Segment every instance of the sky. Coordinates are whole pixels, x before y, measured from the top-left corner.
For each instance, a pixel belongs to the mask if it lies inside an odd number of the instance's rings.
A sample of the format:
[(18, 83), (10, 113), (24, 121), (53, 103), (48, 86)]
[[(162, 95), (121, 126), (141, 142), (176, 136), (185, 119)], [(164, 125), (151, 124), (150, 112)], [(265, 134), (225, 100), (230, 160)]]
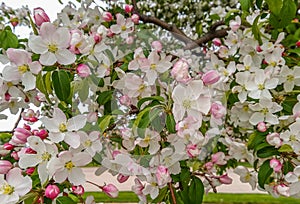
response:
[[(21, 8), (23, 4), (25, 6), (27, 5), (29, 9), (33, 12), (33, 8), (39, 7), (43, 8), (48, 15), (51, 21), (54, 21), (56, 18), (56, 14), (61, 11), (64, 7), (65, 6), (61, 4), (56, 0), (0, 0), (1, 4), (3, 2), (8, 6), (14, 8)], [(0, 131), (11, 131), (13, 128), (16, 121), (18, 117), (18, 115), (16, 116), (9, 114), (9, 111), (1, 112), (9, 115), (9, 116), (8, 120), (0, 120)], [(19, 34), (23, 33), (26, 38), (30, 31), (27, 27), (20, 28), (22, 27), (17, 27), (15, 32)], [(62, 2), (66, 5), (69, 1), (70, 0), (62, 0)], [(72, 2), (77, 2), (74, 0), (72, 0)], [(0, 66), (1, 68), (1, 64), (0, 62)]]

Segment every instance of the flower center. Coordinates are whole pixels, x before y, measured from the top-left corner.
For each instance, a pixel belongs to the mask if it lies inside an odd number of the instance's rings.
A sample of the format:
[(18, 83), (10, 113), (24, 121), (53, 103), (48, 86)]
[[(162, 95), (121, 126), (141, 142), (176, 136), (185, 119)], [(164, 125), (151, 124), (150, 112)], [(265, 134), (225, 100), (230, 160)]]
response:
[(157, 64), (151, 64), (150, 67), (150, 69), (155, 70), (157, 66), (155, 65)]
[(23, 74), (29, 70), (29, 69), (28, 65), (24, 65), (26, 64), (19, 66), (18, 67), (18, 71), (22, 74)]
[(64, 164), (66, 165), (64, 166), (67, 170), (71, 171), (70, 170), (74, 167), (76, 166), (71, 162), (73, 161), (70, 161)]
[(191, 101), (187, 99), (183, 101), (183, 104), (182, 104), (185, 109), (190, 109), (191, 107)]
[(92, 145), (92, 141), (91, 140), (87, 140), (84, 142), (84, 146), (87, 147), (91, 147)]
[(121, 26), (121, 30), (123, 31), (127, 31), (125, 30), (127, 29), (125, 25)]
[(287, 81), (291, 82), (294, 81), (294, 76), (292, 75), (288, 75), (287, 77)]
[(7, 184), (5, 184), (2, 186), (3, 194), (10, 195), (14, 192), (14, 187), (13, 187), (6, 183)]
[(42, 154), (42, 160), (45, 161), (49, 161), (51, 157), (51, 155), (47, 152), (46, 152)]
[(259, 90), (263, 90), (264, 89), (264, 85), (262, 84), (258, 84), (258, 88)]
[(150, 135), (146, 135), (144, 139), (144, 142), (148, 144), (149, 142), (150, 144), (151, 139)]
[(67, 131), (67, 127), (65, 123), (61, 123), (59, 126), (59, 131), (62, 132), (66, 132)]
[(56, 44), (49, 44), (48, 47), (48, 51), (54, 53), (58, 50), (58, 48)]

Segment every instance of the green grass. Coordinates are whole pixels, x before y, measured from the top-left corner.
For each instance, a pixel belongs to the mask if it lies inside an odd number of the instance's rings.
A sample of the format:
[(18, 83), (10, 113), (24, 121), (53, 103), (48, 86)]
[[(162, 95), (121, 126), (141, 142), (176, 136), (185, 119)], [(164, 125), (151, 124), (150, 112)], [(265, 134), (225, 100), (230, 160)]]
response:
[[(275, 198), (269, 195), (265, 194), (238, 194), (218, 193), (216, 194), (212, 193), (208, 193), (210, 194), (204, 196), (204, 203), (209, 204), (265, 204), (295, 204), (300, 203), (300, 199), (280, 197), (281, 198)], [(101, 192), (86, 192), (85, 196), (89, 195), (93, 195), (95, 198), (96, 202), (100, 202), (107, 203), (111, 202), (118, 203), (129, 203), (129, 202), (133, 203), (138, 202), (138, 199), (136, 195), (132, 192), (121, 192), (119, 193), (119, 197), (114, 199), (108, 197), (108, 196)]]

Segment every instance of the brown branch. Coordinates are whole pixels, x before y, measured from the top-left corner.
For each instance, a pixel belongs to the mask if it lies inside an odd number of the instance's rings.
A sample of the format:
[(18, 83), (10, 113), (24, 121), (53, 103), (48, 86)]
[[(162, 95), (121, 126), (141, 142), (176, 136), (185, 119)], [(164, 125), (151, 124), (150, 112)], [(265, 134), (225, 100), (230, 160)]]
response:
[(169, 182), (168, 185), (170, 189), (171, 196), (173, 204), (177, 204), (176, 198), (174, 192), (173, 187), (171, 182)]
[(185, 33), (174, 25), (168, 23), (164, 21), (152, 16), (148, 16), (140, 13), (138, 8), (136, 0), (132, 0), (133, 9), (133, 13), (138, 15), (141, 18), (139, 19), (145, 23), (152, 23), (166, 30), (171, 32), (175, 37), (186, 44), (188, 43), (192, 43), (193, 41), (192, 39), (188, 37)]
[(214, 39), (215, 38), (221, 38), (226, 36), (229, 29), (229, 28), (222, 29), (220, 30), (216, 30), (219, 26), (224, 25), (225, 25), (225, 21), (219, 21), (213, 24), (211, 27), (209, 32), (203, 36), (196, 40), (194, 40), (190, 38), (181, 30), (174, 25), (170, 24), (155, 17), (146, 15), (140, 14), (138, 9), (136, 0), (132, 0), (133, 9), (133, 13), (137, 14), (144, 23), (152, 23), (164, 29), (169, 31), (179, 40), (185, 43), (185, 45), (184, 50), (188, 50), (196, 48), (200, 46), (202, 46), (206, 43)]
[(22, 113), (24, 112), (24, 108), (22, 108), (20, 113), (18, 117), (16, 122), (15, 122), (14, 126), (11, 131), (0, 131), (0, 133), (5, 133), (12, 134), (13, 133), (15, 128), (17, 128), (18, 125), (22, 118)]

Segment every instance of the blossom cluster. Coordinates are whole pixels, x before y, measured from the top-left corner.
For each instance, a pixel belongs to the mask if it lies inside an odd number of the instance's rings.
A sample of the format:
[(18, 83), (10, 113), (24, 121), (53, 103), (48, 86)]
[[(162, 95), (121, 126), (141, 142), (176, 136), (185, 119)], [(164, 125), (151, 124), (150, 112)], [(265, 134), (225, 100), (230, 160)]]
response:
[[(85, 177), (82, 168), (88, 165), (100, 166), (95, 173), (99, 176), (107, 171), (116, 176), (120, 183), (126, 182), (129, 177), (134, 177), (133, 191), (143, 203), (147, 203), (147, 195), (152, 199), (167, 199), (159, 194), (177, 193), (181, 199), (193, 203), (193, 198), (185, 198), (187, 191), (202, 190), (200, 196), (222, 184), (227, 185), (233, 183), (226, 170), (231, 169), (240, 176), (241, 182), (249, 183), (253, 189), (264, 190), (275, 196), (300, 196), (299, 170), (300, 130), (300, 99), (297, 95), (300, 84), (300, 67), (297, 62), (287, 58), (292, 54), (284, 44), (285, 32), (277, 33), (275, 40), (262, 25), (267, 21), (256, 12), (248, 16), (236, 15), (228, 20), (226, 37), (213, 39), (209, 47), (202, 49), (203, 62), (198, 53), (179, 48), (170, 52), (166, 51), (168, 44), (148, 32), (141, 34), (139, 16), (133, 10), (133, 5), (126, 5), (121, 12), (115, 14), (92, 6), (88, 0), (79, 10), (69, 5), (52, 22), (42, 8), (35, 8), (33, 18), (35, 22), (33, 31), (24, 47), (11, 47), (2, 51), (0, 60), (4, 65), (0, 79), (0, 111), (9, 110), (11, 114), (17, 114), (21, 111), (19, 124), (12, 131), (11, 138), (0, 146), (0, 175), (0, 198), (7, 203), (15, 203), (32, 197), (38, 203), (50, 203), (66, 197), (71, 200), (75, 194), (78, 198), (77, 202), (94, 203), (92, 196), (83, 201), (84, 187), (85, 182), (94, 184), (110, 197), (118, 197), (118, 189), (112, 184), (97, 184)], [(242, 20), (247, 22), (249, 28), (242, 25)], [(6, 114), (0, 114), (1, 118), (6, 119)], [(255, 168), (246, 168), (249, 164)]]

